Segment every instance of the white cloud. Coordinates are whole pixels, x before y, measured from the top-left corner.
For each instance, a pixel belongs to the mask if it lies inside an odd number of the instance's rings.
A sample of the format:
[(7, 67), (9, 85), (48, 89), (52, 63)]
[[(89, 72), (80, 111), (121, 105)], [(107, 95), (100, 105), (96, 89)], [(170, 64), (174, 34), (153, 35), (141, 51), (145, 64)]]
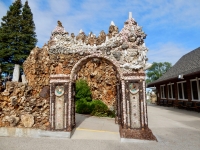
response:
[(67, 13), (70, 9), (70, 0), (49, 0), (48, 2), (50, 6), (50, 8), (54, 15), (58, 15)]
[(146, 1), (148, 5), (146, 5), (143, 7), (141, 7), (140, 12), (145, 12), (143, 16), (142, 17), (142, 22), (148, 22), (151, 27), (159, 26), (168, 27), (165, 25), (170, 24), (179, 25), (179, 27), (198, 26), (200, 26), (200, 14), (200, 10), (198, 6), (200, 6), (200, 1), (193, 0), (187, 1), (183, 0), (179, 0), (173, 1), (175, 0), (166, 1), (162, 1), (158, 0), (157, 2), (150, 0), (146, 0)]
[(148, 53), (147, 55), (150, 63), (155, 62), (169, 62), (173, 64), (174, 65), (182, 56), (190, 51), (192, 51), (185, 48), (181, 45), (180, 45), (173, 43), (161, 43), (163, 44), (159, 43), (161, 44), (156, 44), (153, 48), (149, 49)]

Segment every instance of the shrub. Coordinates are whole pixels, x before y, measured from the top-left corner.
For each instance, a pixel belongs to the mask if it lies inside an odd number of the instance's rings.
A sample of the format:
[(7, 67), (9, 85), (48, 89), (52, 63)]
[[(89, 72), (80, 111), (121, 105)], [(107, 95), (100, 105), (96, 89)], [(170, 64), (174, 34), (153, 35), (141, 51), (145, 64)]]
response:
[(117, 115), (115, 115), (115, 111), (114, 110), (110, 111), (112, 110), (108, 110), (107, 115), (109, 117), (113, 118)]
[(114, 111), (111, 111), (107, 108), (109, 107), (100, 100), (92, 100), (91, 96), (91, 92), (90, 88), (87, 83), (86, 81), (81, 79), (76, 82), (76, 94), (75, 96), (76, 100), (75, 105), (76, 109), (76, 113), (85, 114), (90, 114), (95, 116), (104, 117), (115, 117), (115, 115)]
[(81, 80), (76, 81), (76, 92), (75, 90), (76, 94), (75, 97), (76, 101), (79, 101), (81, 99), (85, 99), (87, 102), (92, 101), (91, 92), (90, 88), (85, 80), (79, 79)]
[(89, 114), (93, 111), (92, 110), (90, 106), (90, 102), (86, 102), (88, 101), (85, 99), (81, 99), (75, 102), (77, 103), (75, 104), (76, 108), (76, 112), (82, 114)]
[(115, 115), (114, 111), (110, 111), (108, 108), (108, 106), (101, 101), (99, 100), (94, 100), (91, 102), (91, 106), (93, 110), (92, 109), (91, 115), (102, 117), (108, 117), (106, 116), (111, 117), (115, 117)]
[(107, 104), (106, 106), (102, 101), (98, 100), (94, 100), (91, 102), (91, 106), (93, 109), (91, 114), (94, 115), (98, 115), (96, 116), (100, 115), (104, 116), (104, 113), (105, 115), (108, 110)]

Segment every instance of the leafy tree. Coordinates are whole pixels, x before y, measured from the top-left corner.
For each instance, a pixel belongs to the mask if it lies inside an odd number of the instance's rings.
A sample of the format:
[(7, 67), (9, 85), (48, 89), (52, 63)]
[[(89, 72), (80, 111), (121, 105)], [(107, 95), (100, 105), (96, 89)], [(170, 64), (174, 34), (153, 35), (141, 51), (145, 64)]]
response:
[(4, 73), (11, 73), (13, 69), (14, 64), (18, 64), (22, 65), (24, 61), (29, 54), (30, 50), (34, 47), (37, 41), (35, 37), (36, 37), (34, 30), (35, 30), (35, 26), (33, 22), (33, 19), (31, 11), (27, 1), (26, 2), (22, 11), (22, 5), (21, 0), (15, 0), (9, 8), (6, 15), (2, 18), (2, 20), (0, 28), (0, 62), (2, 65), (2, 69)]
[(160, 63), (155, 62), (154, 61), (152, 65), (147, 71), (147, 75), (146, 73), (147, 77), (146, 82), (149, 83), (150, 83), (158, 79), (159, 78), (172, 67), (172, 64), (168, 62), (163, 62), (165, 63), (159, 62)]

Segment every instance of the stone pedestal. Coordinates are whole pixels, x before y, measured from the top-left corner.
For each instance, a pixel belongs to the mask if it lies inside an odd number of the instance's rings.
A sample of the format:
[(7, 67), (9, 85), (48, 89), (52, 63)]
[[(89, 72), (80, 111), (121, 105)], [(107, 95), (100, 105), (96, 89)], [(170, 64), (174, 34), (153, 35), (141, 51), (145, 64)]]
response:
[(15, 82), (15, 81), (18, 82), (19, 81), (20, 71), (20, 65), (16, 64), (15, 64), (14, 68), (12, 81)]
[(25, 75), (21, 75), (22, 81), (22, 83), (26, 84), (27, 83)]

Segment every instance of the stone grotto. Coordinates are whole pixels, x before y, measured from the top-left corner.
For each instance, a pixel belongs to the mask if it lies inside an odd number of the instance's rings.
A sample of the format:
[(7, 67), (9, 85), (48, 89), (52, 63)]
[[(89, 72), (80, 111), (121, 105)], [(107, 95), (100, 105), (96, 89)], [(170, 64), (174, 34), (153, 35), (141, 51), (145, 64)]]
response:
[(74, 97), (75, 93), (75, 84), (76, 80), (81, 79), (87, 80), (92, 92), (93, 99), (102, 100), (110, 109), (115, 110), (116, 114), (115, 123), (119, 124), (119, 130), (121, 138), (131, 138), (152, 139), (153, 135), (148, 127), (148, 122), (146, 101), (145, 88), (145, 70), (151, 66), (147, 61), (146, 55), (148, 50), (145, 45), (144, 40), (147, 36), (137, 22), (132, 18), (132, 14), (129, 12), (129, 18), (125, 21), (124, 26), (120, 32), (118, 28), (112, 20), (107, 33), (103, 31), (97, 36), (91, 32), (87, 36), (81, 29), (77, 36), (73, 33), (67, 32), (60, 21), (57, 22), (57, 26), (52, 32), (49, 41), (42, 48), (36, 47), (32, 50), (23, 65), (23, 70), (26, 78), (26, 82), (7, 81), (5, 89), (0, 94), (0, 127), (29, 128), (56, 131), (71, 132), (76, 125), (75, 118), (75, 101)]

